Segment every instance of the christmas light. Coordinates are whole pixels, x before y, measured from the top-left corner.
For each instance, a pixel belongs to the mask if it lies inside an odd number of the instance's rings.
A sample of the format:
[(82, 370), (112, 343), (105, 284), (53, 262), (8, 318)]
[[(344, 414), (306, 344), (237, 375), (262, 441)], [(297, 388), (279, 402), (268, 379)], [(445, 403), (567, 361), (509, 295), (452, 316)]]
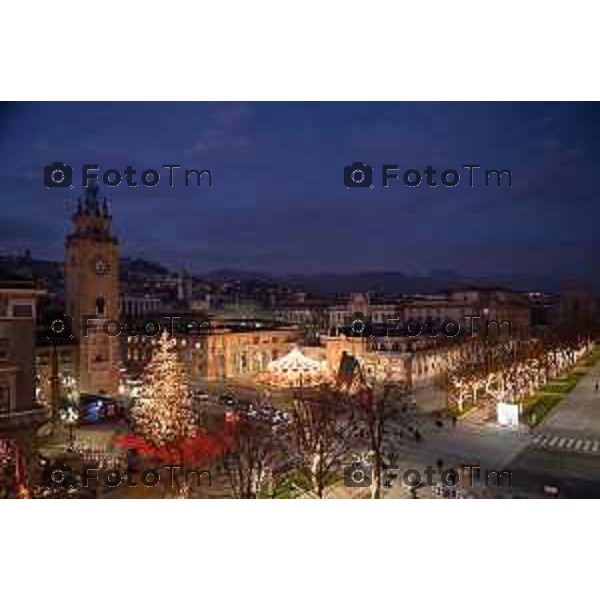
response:
[(529, 396), (544, 386), (548, 380), (557, 377), (566, 370), (572, 367), (589, 348), (589, 344), (581, 341), (575, 342), (540, 340), (515, 340), (505, 345), (486, 346), (482, 345), (473, 349), (462, 363), (449, 372), (448, 379), (449, 400), (462, 412), (466, 401), (474, 406), (483, 406), (490, 401), (515, 403)]
[(193, 429), (192, 406), (192, 397), (189, 385), (177, 352), (175, 339), (167, 337), (166, 331), (161, 337), (151, 360), (143, 373), (141, 391), (132, 411), (135, 423), (136, 433), (152, 445), (159, 447), (177, 443), (189, 436)]
[(276, 387), (313, 387), (324, 383), (330, 379), (325, 362), (312, 359), (307, 357), (295, 346), (288, 354), (276, 360), (271, 361), (267, 366), (267, 370), (262, 376), (261, 380), (270, 385)]

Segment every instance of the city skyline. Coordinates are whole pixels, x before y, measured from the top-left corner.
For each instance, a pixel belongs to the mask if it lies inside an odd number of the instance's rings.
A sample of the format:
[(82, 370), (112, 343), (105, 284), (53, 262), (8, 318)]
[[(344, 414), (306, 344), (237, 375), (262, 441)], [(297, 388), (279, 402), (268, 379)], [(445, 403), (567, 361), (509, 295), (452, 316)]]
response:
[[(5, 104), (0, 111), (4, 134), (0, 139), (5, 210), (1, 230), (0, 254), (30, 252), (34, 255), (60, 261), (69, 217), (82, 190), (78, 176), (73, 189), (46, 189), (43, 184), (43, 166), (60, 160), (79, 168), (84, 162), (122, 170), (130, 163), (139, 171), (175, 162), (185, 168), (212, 169), (213, 188), (111, 188), (101, 186), (110, 203), (124, 255), (158, 262), (170, 268), (200, 274), (227, 268), (277, 275), (330, 273), (395, 272), (421, 276), (434, 271), (453, 271), (468, 277), (502, 277), (531, 273), (541, 277), (598, 280), (598, 271), (592, 260), (592, 246), (600, 211), (595, 200), (593, 173), (600, 155), (593, 142), (598, 130), (597, 104), (542, 103), (74, 103)], [(347, 189), (343, 184), (343, 166), (361, 160), (379, 170), (382, 164), (399, 163), (400, 171), (433, 165), (439, 172), (468, 163), (481, 164), (483, 169), (512, 169), (513, 187), (409, 188), (392, 181), (389, 188)]]
[[(389, 596), (390, 576), (401, 564), (412, 575), (402, 593), (430, 597), (461, 575), (460, 600), (472, 600), (502, 571), (502, 587), (530, 596), (555, 596), (592, 589), (590, 542), (595, 533), (592, 501), (600, 499), (600, 265), (597, 261), (600, 157), (600, 107), (595, 14), (589, 5), (518, 3), (345, 4), (268, 2), (51, 4), (28, 0), (3, 7), (4, 96), (0, 101), (0, 495), (5, 572), (4, 596), (40, 595), (46, 600), (80, 589), (100, 596), (91, 567), (106, 564), (119, 595), (184, 596), (200, 586), (212, 596), (275, 597), (299, 579), (318, 598)], [(358, 560), (366, 577), (345, 574)], [(165, 574), (146, 583), (148, 569)]]
[[(235, 282), (237, 271), (201, 281), (182, 275), (186, 257), (196, 266), (194, 248), (205, 240), (184, 228), (194, 226), (202, 210), (208, 219), (223, 218), (224, 206), (237, 218), (254, 203), (259, 220), (274, 203), (271, 187), (261, 196), (257, 166), (247, 167), (257, 194), (242, 205), (236, 192), (218, 191), (218, 165), (192, 162), (193, 153), (137, 161), (69, 154), (50, 158), (54, 142), (35, 146), (46, 158), (31, 168), (33, 194), (8, 206), (3, 230), (10, 246), (28, 236), (35, 244), (27, 254), (0, 254), (0, 426), (19, 433), (19, 438), (1, 438), (0, 496), (24, 498), (446, 498), (593, 497), (600, 488), (595, 466), (600, 450), (597, 395), (600, 369), (598, 296), (581, 286), (566, 286), (549, 294), (515, 274), (499, 285), (501, 264), (479, 284), (447, 268), (453, 244), (476, 222), (460, 216), (465, 198), (518, 199), (518, 169), (489, 153), (475, 181), (458, 186), (460, 164), (446, 163), (411, 172), (379, 155), (344, 160), (330, 186), (343, 187), (354, 210), (370, 195), (376, 205), (395, 187), (395, 203), (422, 192), (425, 205), (437, 193), (459, 217), (459, 228), (446, 218), (444, 235), (415, 241), (423, 231), (403, 222), (420, 260), (433, 247), (449, 257), (429, 278), (379, 270), (352, 275), (300, 276), (261, 281), (256, 276), (276, 264), (257, 260), (246, 266), (249, 281)], [(287, 248), (301, 251), (321, 269), (337, 266), (347, 273), (354, 257), (375, 258), (378, 246), (369, 237), (340, 248), (343, 226), (319, 231), (330, 235), (298, 241), (293, 235), (310, 234), (310, 222), (288, 223), (268, 236), (250, 219), (245, 230), (236, 220), (225, 223), (213, 256), (242, 255), (250, 239), (262, 251), (287, 234)], [(257, 159), (256, 147), (225, 132), (247, 112), (237, 105), (202, 105), (221, 112), (222, 132), (193, 147), (202, 152), (223, 149), (223, 166), (237, 150)], [(208, 474), (209, 486), (161, 481), (159, 469), (179, 456), (179, 468)], [(30, 236), (54, 222), (58, 214), (45, 208), (61, 197), (64, 209), (52, 235)], [(463, 458), (471, 455), (484, 476), (466, 485)], [(478, 245), (484, 258), (507, 249), (494, 238)], [(122, 260), (124, 254), (174, 268), (176, 273)], [(188, 206), (185, 221), (163, 212), (163, 206)], [(292, 174), (274, 170), (275, 187), (294, 182)], [(307, 115), (319, 105), (273, 105)], [(365, 219), (362, 224), (373, 235), (389, 222)], [(333, 210), (329, 195), (314, 188), (311, 197)], [(46, 206), (36, 208), (37, 184), (44, 185)], [(175, 182), (158, 174), (179, 164)], [(299, 206), (298, 198), (284, 205), (290, 220)], [(143, 462), (140, 487), (128, 478)], [(394, 236), (381, 240), (391, 248), (406, 241)], [(199, 189), (186, 182), (189, 175), (203, 178)], [(98, 460), (97, 475), (79, 467)], [(556, 225), (549, 219), (548, 236), (557, 235)], [(185, 323), (209, 323), (209, 328), (181, 326)], [(335, 263), (340, 251), (347, 251), (346, 262)], [(147, 148), (139, 131), (134, 143)], [(422, 187), (411, 186), (411, 179), (421, 177)], [(287, 268), (298, 266), (289, 252)], [(532, 223), (519, 223), (521, 235)], [(489, 231), (503, 232), (495, 222)], [(510, 229), (518, 229), (513, 213)]]

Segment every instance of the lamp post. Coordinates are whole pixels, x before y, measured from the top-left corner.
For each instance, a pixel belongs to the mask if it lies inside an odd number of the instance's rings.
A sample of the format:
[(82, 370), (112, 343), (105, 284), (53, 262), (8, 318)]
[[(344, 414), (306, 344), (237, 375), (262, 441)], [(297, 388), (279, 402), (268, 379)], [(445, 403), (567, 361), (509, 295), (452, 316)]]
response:
[(63, 422), (66, 423), (69, 429), (69, 442), (66, 449), (71, 453), (74, 449), (74, 445), (73, 426), (77, 423), (79, 416), (76, 407), (72, 405), (68, 405), (67, 407), (60, 412), (60, 417)]

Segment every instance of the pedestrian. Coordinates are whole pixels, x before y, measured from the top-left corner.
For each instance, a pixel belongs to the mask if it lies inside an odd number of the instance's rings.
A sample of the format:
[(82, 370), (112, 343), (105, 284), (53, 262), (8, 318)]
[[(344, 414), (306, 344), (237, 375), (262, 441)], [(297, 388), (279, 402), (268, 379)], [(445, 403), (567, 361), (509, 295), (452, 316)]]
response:
[(456, 427), (457, 423), (457, 419), (456, 415), (452, 415), (452, 424), (454, 428)]
[(596, 380), (595, 385), (595, 391), (598, 392), (599, 388), (599, 384), (598, 380)]

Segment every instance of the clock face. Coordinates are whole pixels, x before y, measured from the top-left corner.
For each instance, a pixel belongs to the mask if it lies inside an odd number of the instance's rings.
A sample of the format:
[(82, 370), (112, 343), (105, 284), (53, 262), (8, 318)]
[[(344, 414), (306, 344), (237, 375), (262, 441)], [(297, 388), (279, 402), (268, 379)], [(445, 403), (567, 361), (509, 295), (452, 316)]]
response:
[(109, 273), (110, 269), (110, 264), (100, 258), (97, 258), (95, 262), (95, 266), (94, 266), (96, 274), (100, 275), (98, 276), (103, 276)]

